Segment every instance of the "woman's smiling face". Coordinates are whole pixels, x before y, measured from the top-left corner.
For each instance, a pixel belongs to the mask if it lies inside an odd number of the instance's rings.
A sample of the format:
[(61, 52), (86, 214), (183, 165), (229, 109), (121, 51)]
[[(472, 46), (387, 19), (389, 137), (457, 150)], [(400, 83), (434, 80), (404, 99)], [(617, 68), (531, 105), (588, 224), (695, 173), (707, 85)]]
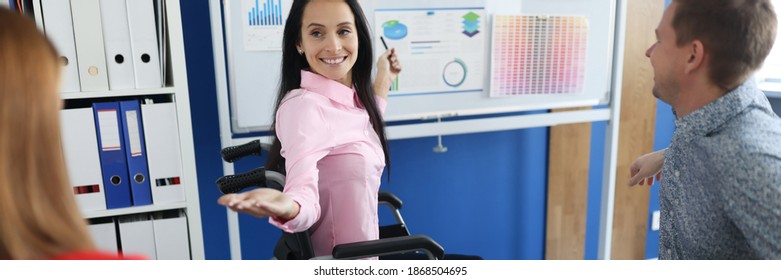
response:
[(301, 39), (298, 46), (307, 60), (310, 70), (323, 76), (341, 83), (348, 87), (352, 87), (352, 68), (356, 61), (358, 53), (358, 35), (355, 24), (354, 16), (349, 6), (342, 0), (312, 0), (305, 8), (302, 21)]

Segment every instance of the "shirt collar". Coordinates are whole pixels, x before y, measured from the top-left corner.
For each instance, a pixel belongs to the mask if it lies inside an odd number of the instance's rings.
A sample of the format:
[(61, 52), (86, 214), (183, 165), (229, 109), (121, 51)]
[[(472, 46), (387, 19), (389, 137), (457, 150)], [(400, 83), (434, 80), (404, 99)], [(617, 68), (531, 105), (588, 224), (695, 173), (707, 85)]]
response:
[(757, 99), (765, 96), (760, 96), (761, 91), (757, 87), (754, 79), (746, 79), (748, 80), (736, 88), (728, 92), (723, 96), (712, 102), (680, 118), (675, 121), (677, 135), (686, 139), (690, 139), (703, 136), (717, 129), (740, 113)]
[(307, 90), (324, 96), (336, 102), (349, 107), (356, 107), (355, 97), (356, 93), (354, 87), (350, 88), (336, 81), (327, 78), (318, 74), (304, 70), (301, 70), (301, 83), (300, 87)]

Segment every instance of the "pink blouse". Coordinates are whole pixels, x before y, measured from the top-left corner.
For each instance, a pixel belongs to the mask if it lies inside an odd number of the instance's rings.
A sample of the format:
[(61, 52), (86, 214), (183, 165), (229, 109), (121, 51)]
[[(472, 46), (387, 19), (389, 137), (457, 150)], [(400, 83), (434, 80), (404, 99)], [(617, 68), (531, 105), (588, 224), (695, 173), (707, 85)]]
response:
[[(283, 100), (276, 115), (276, 133), (282, 145), (281, 154), (286, 160), (286, 180), (284, 192), (300, 205), (300, 213), (293, 219), (281, 224), (277, 219), (269, 219), (270, 223), (288, 232), (298, 232), (310, 230), (315, 256), (331, 255), (333, 247), (338, 244), (379, 239), (377, 207), (377, 196), (385, 161), (381, 143), (370, 122), (367, 112), (357, 99), (357, 94), (354, 89), (314, 73), (301, 70), (301, 88), (289, 92)], [(387, 104), (385, 99), (376, 97), (378, 108), (382, 114)]]

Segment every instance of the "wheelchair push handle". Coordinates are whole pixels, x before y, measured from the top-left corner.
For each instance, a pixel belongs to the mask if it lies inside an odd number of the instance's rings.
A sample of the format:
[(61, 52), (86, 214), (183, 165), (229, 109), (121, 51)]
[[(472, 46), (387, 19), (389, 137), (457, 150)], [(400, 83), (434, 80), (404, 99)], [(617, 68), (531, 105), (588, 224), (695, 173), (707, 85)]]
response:
[(233, 162), (243, 157), (250, 155), (261, 155), (264, 148), (264, 144), (261, 144), (260, 140), (254, 140), (244, 144), (222, 148), (221, 153), (222, 159), (227, 162)]
[(259, 167), (244, 173), (223, 176), (216, 181), (216, 184), (221, 193), (226, 194), (238, 192), (250, 187), (267, 187), (275, 189), (279, 191), (283, 191), (285, 182), (285, 176), (281, 173), (269, 170), (265, 170), (263, 167)]
[(220, 178), (215, 182), (221, 193), (225, 194), (236, 193), (246, 188), (256, 186), (261, 187), (266, 186), (266, 171), (264, 168), (260, 167), (244, 173), (232, 175), (227, 175)]

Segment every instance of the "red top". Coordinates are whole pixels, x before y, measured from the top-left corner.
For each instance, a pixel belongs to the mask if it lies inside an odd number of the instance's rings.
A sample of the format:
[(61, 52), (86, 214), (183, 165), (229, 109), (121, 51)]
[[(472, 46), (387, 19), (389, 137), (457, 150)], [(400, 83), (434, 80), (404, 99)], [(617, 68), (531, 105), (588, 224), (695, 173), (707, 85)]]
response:
[(121, 255), (116, 252), (94, 251), (76, 251), (62, 254), (58, 256), (51, 258), (53, 260), (148, 260), (149, 258), (139, 255)]

